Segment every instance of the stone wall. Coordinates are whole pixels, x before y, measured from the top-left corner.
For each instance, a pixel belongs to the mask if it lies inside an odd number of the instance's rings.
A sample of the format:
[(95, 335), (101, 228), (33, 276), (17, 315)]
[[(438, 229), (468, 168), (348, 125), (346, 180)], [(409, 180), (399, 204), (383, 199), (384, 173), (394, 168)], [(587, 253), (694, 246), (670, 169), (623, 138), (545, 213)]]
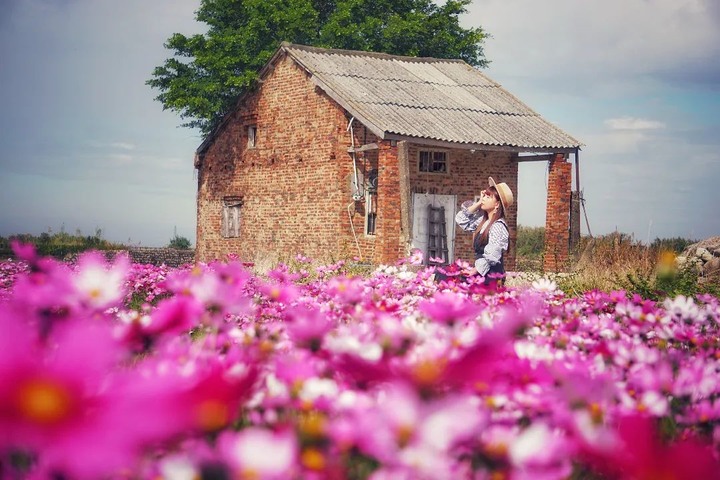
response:
[(720, 236), (715, 236), (703, 240), (687, 247), (681, 255), (677, 257), (677, 263), (680, 268), (689, 267), (695, 269), (699, 276), (699, 283), (704, 284), (720, 285)]
[[(150, 264), (158, 266), (163, 264), (170, 267), (176, 267), (190, 263), (194, 263), (195, 250), (190, 249), (184, 250), (168, 248), (136, 247), (132, 247), (126, 250), (107, 250), (101, 251), (108, 260), (112, 260), (116, 255), (127, 253), (132, 263)], [(75, 262), (79, 254), (72, 254), (66, 256), (63, 260), (69, 262)]]

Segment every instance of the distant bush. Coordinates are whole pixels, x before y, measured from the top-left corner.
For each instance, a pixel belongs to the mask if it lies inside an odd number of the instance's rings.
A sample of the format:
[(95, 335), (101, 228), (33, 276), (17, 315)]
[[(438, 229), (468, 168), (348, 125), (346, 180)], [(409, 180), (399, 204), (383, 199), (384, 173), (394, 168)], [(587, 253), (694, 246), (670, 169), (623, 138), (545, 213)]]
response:
[(680, 237), (675, 237), (673, 238), (662, 238), (664, 239), (657, 238), (651, 243), (650, 248), (659, 251), (670, 251), (680, 255), (688, 246), (698, 242), (698, 240), (693, 240)]
[(169, 243), (167, 248), (172, 248), (186, 250), (191, 249), (192, 245), (189, 239), (185, 237), (176, 235), (178, 234), (176, 233)]
[(59, 232), (53, 233), (52, 231), (44, 232), (39, 235), (25, 234), (15, 234), (8, 237), (0, 237), (0, 256), (12, 256), (11, 243), (16, 240), (22, 243), (34, 245), (39, 254), (45, 256), (51, 256), (57, 258), (62, 258), (69, 254), (77, 253), (89, 250), (113, 250), (125, 248), (123, 245), (108, 241), (102, 238), (102, 230), (98, 228), (93, 235), (83, 235), (79, 229), (73, 234), (66, 233), (62, 227)]
[(518, 257), (541, 257), (544, 251), (545, 227), (529, 227), (518, 225), (517, 230), (516, 252)]

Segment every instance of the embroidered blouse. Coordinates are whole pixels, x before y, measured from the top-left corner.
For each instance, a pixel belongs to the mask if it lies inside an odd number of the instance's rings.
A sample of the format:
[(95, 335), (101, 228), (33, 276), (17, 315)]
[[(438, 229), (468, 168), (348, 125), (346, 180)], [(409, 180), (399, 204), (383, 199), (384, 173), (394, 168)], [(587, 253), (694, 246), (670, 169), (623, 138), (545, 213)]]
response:
[[(503, 252), (507, 251), (509, 243), (509, 231), (506, 223), (504, 219), (498, 219), (491, 227), (488, 238), (488, 242), (481, 256), (475, 260), (475, 267), (480, 275), (485, 275), (489, 270), (492, 265), (498, 264), (502, 260)], [(455, 218), (456, 224), (465, 231), (473, 232), (484, 219), (484, 213), (481, 209), (471, 214), (467, 209), (474, 203), (469, 200), (463, 203)], [(487, 225), (487, 221), (481, 228), (479, 234), (483, 233)]]

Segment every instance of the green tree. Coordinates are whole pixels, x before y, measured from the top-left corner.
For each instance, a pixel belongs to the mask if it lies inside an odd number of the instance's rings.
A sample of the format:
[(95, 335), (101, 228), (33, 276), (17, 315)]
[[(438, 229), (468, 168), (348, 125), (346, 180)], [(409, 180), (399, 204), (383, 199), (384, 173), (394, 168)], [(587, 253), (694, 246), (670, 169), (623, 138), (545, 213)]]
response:
[(185, 250), (190, 249), (192, 245), (189, 239), (185, 237), (177, 235), (176, 232), (174, 236), (170, 241), (167, 248), (181, 249)]
[(173, 51), (173, 56), (155, 68), (147, 84), (161, 92), (156, 98), (165, 108), (178, 112), (186, 127), (199, 128), (203, 134), (208, 134), (234, 105), (237, 98), (251, 86), (261, 68), (283, 41), (322, 47), (384, 52), (392, 54), (444, 58), (459, 58), (476, 67), (486, 66), (482, 45), (487, 34), (480, 27), (467, 29), (460, 26), (459, 19), (472, 0), (449, 0), (441, 6), (426, 0), (203, 0), (195, 18), (209, 27), (206, 33), (187, 36), (176, 32), (165, 43), (166, 48)]

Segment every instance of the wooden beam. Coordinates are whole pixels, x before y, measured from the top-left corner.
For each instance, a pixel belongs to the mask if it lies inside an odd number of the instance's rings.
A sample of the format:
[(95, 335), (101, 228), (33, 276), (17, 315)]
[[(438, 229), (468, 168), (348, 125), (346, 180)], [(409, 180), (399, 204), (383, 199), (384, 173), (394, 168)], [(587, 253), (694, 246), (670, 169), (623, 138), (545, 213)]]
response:
[(518, 156), (514, 159), (519, 162), (543, 161), (553, 160), (555, 157), (555, 153), (551, 153), (547, 154), (535, 155)]
[(350, 153), (355, 152), (362, 152), (371, 150), (375, 150), (379, 149), (379, 146), (375, 143), (369, 143), (371, 144), (367, 144), (357, 147), (348, 147), (347, 151)]

